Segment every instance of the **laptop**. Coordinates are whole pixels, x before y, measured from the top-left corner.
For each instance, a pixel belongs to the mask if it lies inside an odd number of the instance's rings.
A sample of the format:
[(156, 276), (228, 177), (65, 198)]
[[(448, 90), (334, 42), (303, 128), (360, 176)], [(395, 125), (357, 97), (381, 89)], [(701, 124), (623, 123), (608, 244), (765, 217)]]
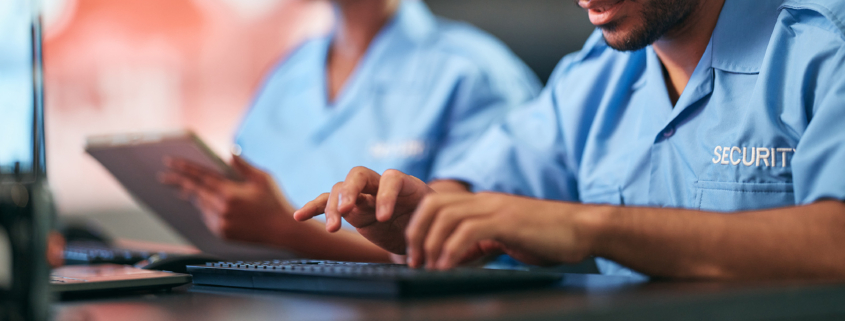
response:
[[(3, 177), (19, 180), (24, 177), (32, 177), (38, 182), (43, 182), (47, 179), (44, 131), (44, 116), (41, 41), (41, 28), (38, 1), (26, 0), (3, 0), (0, 4), (0, 173)], [(168, 288), (190, 282), (190, 275), (140, 269), (123, 265), (95, 265), (91, 266), (72, 266), (55, 269), (51, 272), (50, 289), (55, 292), (81, 292), (126, 289)]]

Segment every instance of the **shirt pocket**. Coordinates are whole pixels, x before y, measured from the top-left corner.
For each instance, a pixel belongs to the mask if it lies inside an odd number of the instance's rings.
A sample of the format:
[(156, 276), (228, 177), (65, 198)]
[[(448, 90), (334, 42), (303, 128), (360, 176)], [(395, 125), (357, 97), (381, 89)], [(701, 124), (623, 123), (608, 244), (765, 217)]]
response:
[(603, 188), (599, 189), (594, 189), (589, 192), (582, 193), (580, 198), (582, 203), (587, 204), (621, 205), (625, 205), (624, 204), (621, 193), (619, 188)]
[(796, 205), (792, 183), (749, 183), (705, 181), (697, 181), (695, 185), (696, 189), (696, 208), (706, 211), (729, 212), (766, 209)]

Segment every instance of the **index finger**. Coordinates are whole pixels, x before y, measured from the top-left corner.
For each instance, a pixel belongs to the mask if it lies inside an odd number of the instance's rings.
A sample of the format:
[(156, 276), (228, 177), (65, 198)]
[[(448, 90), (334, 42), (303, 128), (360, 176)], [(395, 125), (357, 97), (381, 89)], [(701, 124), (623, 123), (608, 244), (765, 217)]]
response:
[(328, 199), (330, 194), (328, 193), (323, 193), (315, 199), (307, 203), (299, 209), (294, 212), (293, 215), (294, 219), (298, 221), (305, 221), (319, 215), (324, 214)]

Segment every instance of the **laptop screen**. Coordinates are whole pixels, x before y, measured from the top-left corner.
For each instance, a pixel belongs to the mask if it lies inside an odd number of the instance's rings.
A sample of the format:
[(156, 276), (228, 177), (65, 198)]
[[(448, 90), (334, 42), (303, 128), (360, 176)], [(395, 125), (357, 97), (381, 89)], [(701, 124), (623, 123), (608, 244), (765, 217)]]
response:
[(0, 175), (18, 172), (25, 175), (43, 175), (45, 171), (43, 124), (43, 100), (42, 89), (40, 24), (36, 2), (32, 0), (1, 0), (0, 5)]

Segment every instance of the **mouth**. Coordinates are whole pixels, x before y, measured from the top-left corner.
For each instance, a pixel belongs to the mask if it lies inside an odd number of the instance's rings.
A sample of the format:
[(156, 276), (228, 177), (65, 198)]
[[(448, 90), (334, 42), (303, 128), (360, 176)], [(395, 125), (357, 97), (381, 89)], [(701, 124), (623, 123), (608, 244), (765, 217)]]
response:
[(579, 6), (588, 11), (588, 13), (591, 23), (597, 26), (601, 26), (609, 23), (616, 19), (623, 4), (624, 0), (580, 0), (578, 3)]

